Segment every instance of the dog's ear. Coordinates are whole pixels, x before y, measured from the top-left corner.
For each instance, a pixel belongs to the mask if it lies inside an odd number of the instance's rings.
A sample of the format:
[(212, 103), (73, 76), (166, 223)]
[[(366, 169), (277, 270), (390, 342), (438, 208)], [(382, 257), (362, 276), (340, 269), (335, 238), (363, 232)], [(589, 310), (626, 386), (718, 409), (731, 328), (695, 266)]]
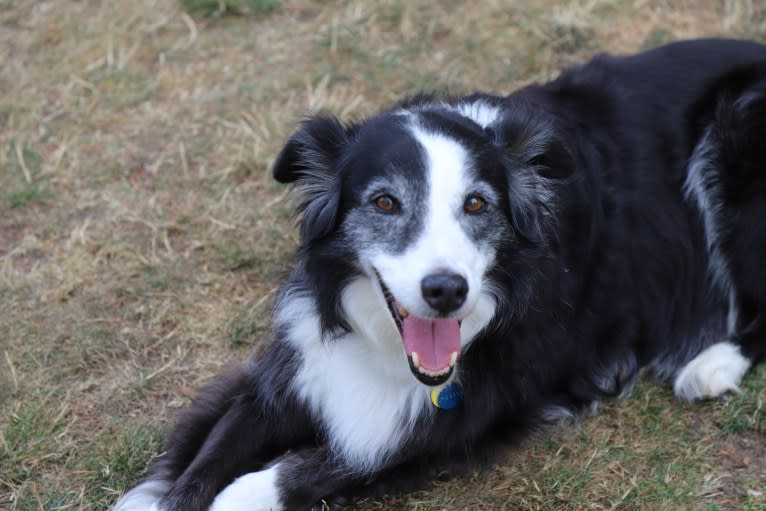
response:
[(337, 166), (343, 152), (350, 143), (350, 130), (333, 117), (325, 115), (317, 115), (305, 121), (297, 132), (293, 134), (277, 157), (273, 169), (274, 178), (281, 183), (295, 183), (297, 191), (301, 198), (297, 213), (303, 213), (301, 224), (301, 240), (308, 243), (326, 236), (337, 226), (341, 189), (340, 183), (337, 177)]
[(513, 115), (502, 119), (486, 128), (489, 136), (505, 155), (506, 174), (508, 182), (509, 204), (511, 220), (517, 234), (531, 242), (541, 241), (549, 230), (547, 226), (552, 217), (551, 192), (556, 183), (572, 175), (576, 164), (572, 153), (557, 132), (552, 123), (532, 116), (516, 113)]
[(505, 118), (486, 128), (496, 144), (501, 146), (510, 158), (520, 163), (527, 170), (547, 179), (562, 179), (570, 176), (574, 170), (574, 158), (568, 147), (564, 142), (551, 122), (534, 118), (530, 116), (519, 115)]
[(298, 131), (292, 135), (278, 156), (273, 168), (274, 179), (282, 183), (291, 183), (303, 179), (310, 179), (315, 175), (332, 173), (334, 164), (347, 146), (349, 142), (349, 131), (342, 123), (332, 116), (320, 114), (305, 120)]

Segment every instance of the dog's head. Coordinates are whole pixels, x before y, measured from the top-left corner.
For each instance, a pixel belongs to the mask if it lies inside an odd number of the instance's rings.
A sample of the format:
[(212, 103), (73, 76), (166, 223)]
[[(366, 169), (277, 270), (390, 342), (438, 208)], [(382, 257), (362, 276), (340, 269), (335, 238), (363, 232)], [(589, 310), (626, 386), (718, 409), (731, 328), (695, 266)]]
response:
[(318, 309), (324, 325), (338, 325), (363, 332), (367, 337), (384, 344), (394, 342), (403, 347), (413, 374), (427, 386), (447, 382), (464, 347), (499, 313), (498, 302), (502, 300), (495, 277), (506, 281), (523, 252), (545, 244), (551, 228), (550, 183), (572, 172), (571, 156), (555, 135), (551, 125), (525, 116), (511, 116), (498, 105), (485, 103), (417, 104), (372, 118), (360, 124), (344, 125), (328, 115), (311, 118), (291, 137), (274, 164), (274, 175), (279, 182), (296, 183), (301, 197), (301, 246), (307, 274), (313, 280)]

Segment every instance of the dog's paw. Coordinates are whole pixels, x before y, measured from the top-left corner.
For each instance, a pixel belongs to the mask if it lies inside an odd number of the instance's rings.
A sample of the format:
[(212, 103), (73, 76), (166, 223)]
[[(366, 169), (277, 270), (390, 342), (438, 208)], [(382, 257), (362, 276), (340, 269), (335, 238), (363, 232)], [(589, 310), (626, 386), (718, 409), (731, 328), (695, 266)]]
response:
[(159, 502), (170, 486), (169, 482), (158, 480), (149, 480), (142, 483), (125, 494), (115, 505), (112, 511), (160, 511)]
[(208, 511), (282, 511), (284, 507), (281, 502), (277, 484), (277, 465), (268, 469), (243, 475), (227, 486), (216, 498)]
[(707, 348), (688, 363), (679, 373), (674, 382), (674, 392), (681, 399), (689, 402), (699, 399), (718, 397), (728, 391), (739, 392), (739, 382), (751, 364), (750, 360), (743, 356), (737, 346), (729, 342), (721, 342)]

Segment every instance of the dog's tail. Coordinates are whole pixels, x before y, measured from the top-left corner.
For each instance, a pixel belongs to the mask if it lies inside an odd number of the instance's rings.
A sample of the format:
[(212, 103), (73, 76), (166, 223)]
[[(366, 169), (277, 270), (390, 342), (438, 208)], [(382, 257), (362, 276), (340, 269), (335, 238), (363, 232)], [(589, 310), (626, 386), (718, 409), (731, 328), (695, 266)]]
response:
[(117, 501), (113, 511), (161, 511), (160, 502), (171, 488), (175, 480), (180, 476), (193, 460), (213, 427), (228, 410), (235, 397), (247, 387), (247, 365), (240, 365), (217, 378), (202, 390), (192, 405), (179, 420), (169, 442), (167, 451), (154, 462), (143, 482), (129, 491)]

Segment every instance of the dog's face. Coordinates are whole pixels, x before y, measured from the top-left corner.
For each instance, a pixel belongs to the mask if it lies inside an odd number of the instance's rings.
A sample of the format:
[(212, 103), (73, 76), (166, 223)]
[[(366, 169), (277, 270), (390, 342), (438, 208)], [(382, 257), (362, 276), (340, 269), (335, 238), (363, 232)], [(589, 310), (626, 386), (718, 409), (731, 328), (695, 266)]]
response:
[(451, 108), (392, 112), (374, 118), (358, 126), (344, 127), (332, 119), (319, 117), (307, 122), (283, 151), (275, 167), (275, 176), (282, 181), (301, 180), (303, 195), (302, 241), (307, 252), (343, 246), (337, 253), (348, 254), (352, 246), (354, 271), (360, 275), (347, 289), (344, 310), (353, 326), (380, 342), (400, 343), (415, 377), (426, 385), (440, 385), (450, 378), (462, 350), (495, 315), (496, 299), (488, 274), (495, 265), (500, 250), (512, 251), (515, 244), (531, 243), (542, 229), (529, 181), (534, 173), (519, 170), (528, 165), (514, 157), (502, 135)]
[[(494, 300), (483, 281), (488, 268), (493, 264), (497, 248), (510, 231), (496, 187), (482, 175), (482, 161), (467, 147), (454, 138), (429, 126), (425, 119), (393, 119), (388, 121), (383, 131), (361, 128), (358, 138), (365, 150), (349, 154), (350, 175), (354, 177), (349, 191), (353, 204), (346, 214), (341, 227), (358, 247), (359, 261), (366, 275), (375, 282), (393, 323), (399, 332), (412, 371), (421, 382), (431, 385), (443, 383), (451, 374), (464, 344), (471, 340), (461, 336), (461, 322), (478, 314), (482, 323), (491, 319)], [(479, 130), (475, 131), (476, 139), (486, 136)], [(373, 148), (377, 154), (371, 158), (368, 147)]]

